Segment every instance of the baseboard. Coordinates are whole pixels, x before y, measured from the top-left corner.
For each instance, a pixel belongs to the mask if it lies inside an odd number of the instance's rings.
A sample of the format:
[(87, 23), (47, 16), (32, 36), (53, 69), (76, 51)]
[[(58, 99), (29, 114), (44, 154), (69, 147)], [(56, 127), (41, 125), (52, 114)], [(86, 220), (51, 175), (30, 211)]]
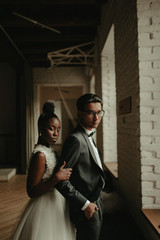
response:
[(9, 181), (16, 173), (16, 168), (4, 168), (0, 169), (0, 181)]

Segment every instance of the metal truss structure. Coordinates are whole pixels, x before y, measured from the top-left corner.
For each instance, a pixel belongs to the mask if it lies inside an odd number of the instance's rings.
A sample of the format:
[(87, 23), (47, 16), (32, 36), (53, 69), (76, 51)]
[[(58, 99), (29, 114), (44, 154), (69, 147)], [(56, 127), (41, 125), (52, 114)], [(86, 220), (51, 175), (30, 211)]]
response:
[(86, 43), (70, 47), (63, 49), (57, 51), (49, 52), (47, 56), (51, 63), (51, 66), (54, 67), (61, 65), (83, 65), (85, 66), (86, 65), (92, 66), (95, 62), (95, 43), (93, 42), (90, 42)]

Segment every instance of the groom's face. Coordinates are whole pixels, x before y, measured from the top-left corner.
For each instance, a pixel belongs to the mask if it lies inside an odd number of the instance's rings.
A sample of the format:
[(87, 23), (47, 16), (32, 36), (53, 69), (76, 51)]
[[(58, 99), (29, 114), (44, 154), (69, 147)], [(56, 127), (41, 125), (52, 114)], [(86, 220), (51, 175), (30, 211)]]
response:
[(101, 103), (97, 102), (98, 103), (90, 103), (86, 104), (83, 111), (80, 111), (78, 112), (81, 124), (87, 129), (90, 130), (94, 128), (97, 128), (100, 122), (101, 122), (102, 116), (102, 108)]

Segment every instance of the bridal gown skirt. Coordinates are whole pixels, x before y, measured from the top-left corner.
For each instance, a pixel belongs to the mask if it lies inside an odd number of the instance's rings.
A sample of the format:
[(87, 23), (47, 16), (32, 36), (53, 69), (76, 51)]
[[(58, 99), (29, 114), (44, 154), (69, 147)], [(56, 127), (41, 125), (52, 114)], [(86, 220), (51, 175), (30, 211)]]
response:
[(69, 215), (69, 211), (67, 203), (64, 197), (55, 189), (51, 192), (49, 192), (37, 198), (31, 199), (25, 209), (22, 215), (16, 230), (13, 236), (12, 240), (75, 240), (75, 229), (70, 221)]

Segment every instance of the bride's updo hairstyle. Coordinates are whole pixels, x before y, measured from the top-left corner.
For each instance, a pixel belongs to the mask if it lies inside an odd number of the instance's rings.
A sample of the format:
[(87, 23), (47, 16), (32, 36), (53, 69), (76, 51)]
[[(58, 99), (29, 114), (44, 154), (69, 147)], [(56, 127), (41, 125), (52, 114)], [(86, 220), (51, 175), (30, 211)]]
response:
[(45, 102), (43, 106), (43, 113), (39, 116), (38, 123), (38, 132), (40, 133), (41, 130), (48, 120), (52, 118), (56, 118), (59, 119), (55, 113), (54, 114), (55, 106), (52, 102)]

